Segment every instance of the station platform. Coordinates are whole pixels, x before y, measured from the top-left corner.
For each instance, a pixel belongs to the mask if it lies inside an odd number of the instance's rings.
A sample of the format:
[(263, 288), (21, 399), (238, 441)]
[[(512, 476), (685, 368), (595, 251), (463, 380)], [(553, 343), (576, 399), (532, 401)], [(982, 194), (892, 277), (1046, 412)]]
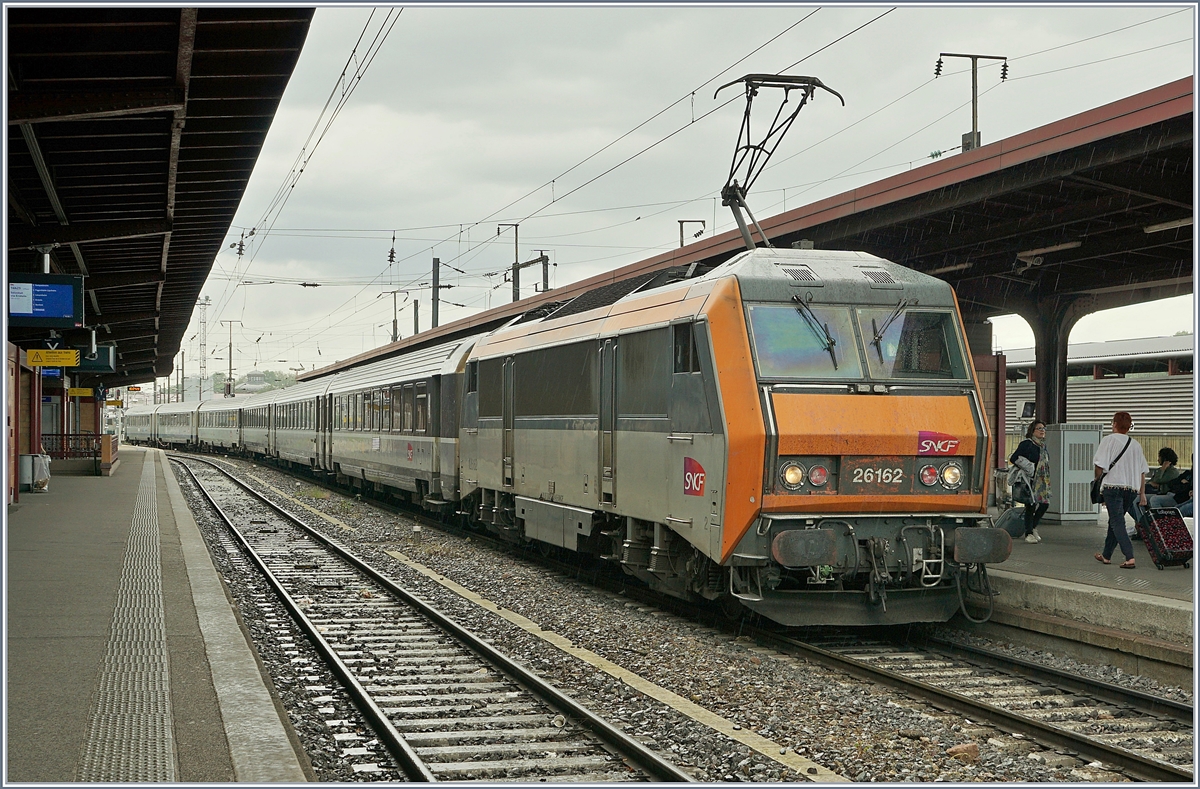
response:
[(24, 494), (7, 512), (6, 550), (7, 562), (6, 607), (7, 725), (5, 782), (303, 782), (311, 779), (274, 702), (163, 452), (123, 445), (122, 462), (110, 477), (52, 475), (48, 492)]
[[(1037, 529), (1043, 541), (1032, 544), (1015, 537), (1011, 556), (1006, 562), (988, 566), (989, 583), (996, 594), (993, 615), (979, 633), (994, 638), (1008, 638), (1033, 646), (1046, 646), (1092, 662), (1101, 662), (1131, 673), (1192, 687), (1195, 622), (1194, 593), (1197, 564), (1156, 569), (1141, 541), (1132, 540), (1136, 569), (1120, 569), (1123, 557), (1118, 546), (1109, 566), (1096, 561), (1095, 554), (1102, 551), (1107, 531), (1107, 512), (1101, 507), (1095, 520), (1056, 523), (1044, 521)], [(959, 614), (955, 621), (970, 627)], [(1134, 523), (1126, 514), (1126, 525)]]

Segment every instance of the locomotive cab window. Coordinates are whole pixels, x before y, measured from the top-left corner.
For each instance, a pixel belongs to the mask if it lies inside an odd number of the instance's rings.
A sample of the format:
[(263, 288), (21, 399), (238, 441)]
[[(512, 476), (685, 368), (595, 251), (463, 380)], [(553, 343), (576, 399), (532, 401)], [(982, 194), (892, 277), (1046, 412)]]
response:
[(794, 304), (750, 304), (747, 309), (754, 352), (760, 378), (856, 379), (864, 377), (854, 332), (850, 308), (842, 306), (798, 303)]
[(969, 378), (967, 363), (957, 335), (953, 313), (918, 310), (899, 311), (895, 308), (858, 309), (859, 324), (865, 346), (869, 371), (873, 378), (963, 380)]
[(689, 323), (675, 325), (673, 330), (674, 334), (674, 355), (673, 373), (697, 373), (701, 371), (698, 353), (696, 347), (693, 324)]

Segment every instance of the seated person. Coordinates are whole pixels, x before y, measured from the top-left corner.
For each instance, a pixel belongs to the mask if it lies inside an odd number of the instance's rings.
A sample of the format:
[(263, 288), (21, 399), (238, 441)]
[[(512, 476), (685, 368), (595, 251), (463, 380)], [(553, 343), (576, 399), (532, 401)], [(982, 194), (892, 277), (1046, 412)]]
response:
[(1153, 495), (1148, 497), (1148, 503), (1150, 507), (1177, 507), (1183, 517), (1193, 517), (1194, 505), (1192, 492), (1192, 469), (1187, 469), (1166, 484), (1167, 493)]
[(1163, 447), (1158, 454), (1159, 467), (1146, 477), (1145, 486), (1147, 495), (1162, 494), (1168, 493), (1166, 484), (1180, 476), (1181, 472), (1177, 467), (1178, 457), (1174, 450), (1169, 447)]

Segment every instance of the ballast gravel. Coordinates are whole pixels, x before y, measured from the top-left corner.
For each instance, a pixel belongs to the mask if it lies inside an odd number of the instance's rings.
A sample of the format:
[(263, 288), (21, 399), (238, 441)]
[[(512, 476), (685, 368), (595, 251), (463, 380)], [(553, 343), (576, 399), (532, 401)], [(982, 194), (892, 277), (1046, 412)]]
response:
[[(425, 526), (417, 531), (412, 521), (259, 464), (231, 459), (222, 461), (245, 481), (251, 475), (275, 488), (255, 487), (305, 522), (356, 551), (379, 570), (537, 672), (546, 679), (705, 782), (769, 782), (810, 780), (765, 753), (760, 753), (650, 697), (454, 593), (385, 553), (400, 552), (444, 577), (741, 727), (854, 782), (946, 782), (1123, 781), (1122, 776), (1000, 731), (817, 665), (758, 647), (753, 642), (606, 591), (472, 539)], [(322, 728), (331, 715), (320, 715), (302, 698), (288, 714), (301, 739), (319, 751), (309, 755), (320, 780), (402, 780), (391, 767), (378, 773), (356, 773), (322, 757), (340, 751)], [(1045, 653), (1011, 649), (1027, 659), (1146, 690), (1146, 681)], [(269, 651), (262, 658), (269, 674), (287, 677), (284, 687), (300, 684), (296, 670)], [(312, 675), (335, 687), (314, 657)], [(1153, 691), (1190, 699), (1190, 693), (1153, 686)], [(298, 502), (351, 528), (350, 532), (300, 506)], [(1010, 647), (973, 638), (991, 649)], [(241, 611), (253, 633), (252, 611)], [(256, 582), (227, 577), (231, 585)], [(338, 718), (357, 717), (338, 709)]]

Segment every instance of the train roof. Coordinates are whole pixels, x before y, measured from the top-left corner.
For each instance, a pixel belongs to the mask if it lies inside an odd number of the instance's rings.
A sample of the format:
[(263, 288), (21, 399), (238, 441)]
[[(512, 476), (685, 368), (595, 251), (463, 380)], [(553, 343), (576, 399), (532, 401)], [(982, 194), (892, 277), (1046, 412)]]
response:
[(294, 402), (316, 397), (326, 393), (334, 377), (302, 382), (292, 386), (268, 390), (241, 397), (229, 398), (234, 408), (251, 408), (279, 402)]
[(150, 410), (155, 412), (155, 414), (187, 414), (187, 412), (196, 410), (200, 404), (199, 400), (185, 400), (181, 403), (158, 403), (158, 405), (152, 406)]
[(705, 275), (703, 279), (733, 274), (738, 280), (743, 299), (749, 301), (779, 301), (781, 281), (802, 290), (808, 301), (823, 303), (877, 304), (881, 306), (895, 306), (900, 298), (914, 300), (922, 306), (951, 307), (955, 304), (952, 290), (946, 282), (871, 254), (859, 251), (760, 248), (740, 254)]
[(329, 394), (352, 391), (380, 384), (420, 379), (435, 375), (454, 373), (458, 369), (464, 356), (477, 338), (470, 337), (419, 350), (372, 364), (343, 371), (328, 379)]
[(593, 307), (584, 311), (571, 310), (573, 303), (533, 320), (523, 319), (485, 335), (477, 342), (473, 356), (489, 358), (533, 347), (547, 347), (595, 338), (605, 331), (631, 330), (629, 321), (617, 316), (639, 312), (641, 316), (635, 320), (637, 331), (668, 322), (700, 310), (709, 293), (721, 280), (736, 277), (744, 301), (787, 302), (793, 294), (801, 294), (809, 301), (820, 303), (871, 305), (892, 308), (903, 299), (925, 307), (955, 307), (953, 290), (943, 281), (870, 254), (856, 251), (759, 248), (746, 251), (711, 269), (684, 267), (661, 271), (631, 290), (608, 290), (608, 299), (592, 298)]

